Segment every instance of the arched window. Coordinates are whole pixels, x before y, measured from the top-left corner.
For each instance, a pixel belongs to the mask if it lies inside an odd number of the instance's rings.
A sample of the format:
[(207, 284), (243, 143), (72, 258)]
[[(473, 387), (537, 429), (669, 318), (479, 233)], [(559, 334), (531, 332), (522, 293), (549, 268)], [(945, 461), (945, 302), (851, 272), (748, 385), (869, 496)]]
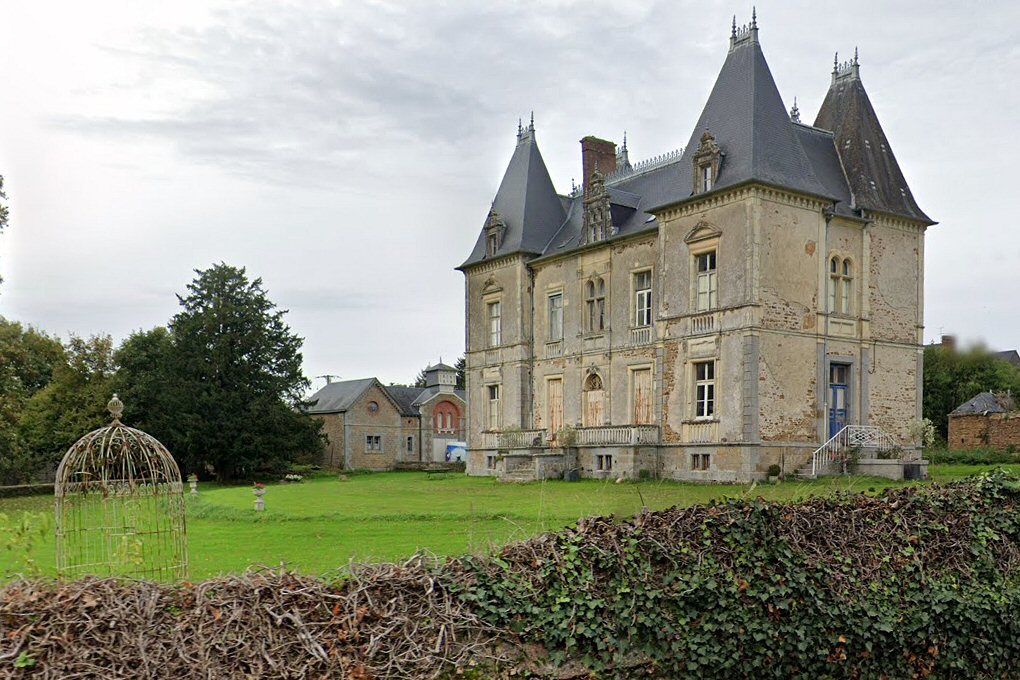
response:
[(585, 285), (587, 312), (587, 330), (590, 332), (599, 332), (605, 330), (605, 301), (606, 287), (603, 278), (596, 278), (593, 280), (589, 280)]
[(852, 263), (849, 258), (840, 258), (834, 255), (829, 262), (830, 278), (828, 296), (828, 312), (840, 315), (850, 315), (852, 307), (852, 278), (853, 272)]
[(592, 372), (586, 377), (583, 388), (583, 404), (582, 423), (584, 427), (596, 427), (604, 424), (604, 394), (603, 381), (598, 373)]

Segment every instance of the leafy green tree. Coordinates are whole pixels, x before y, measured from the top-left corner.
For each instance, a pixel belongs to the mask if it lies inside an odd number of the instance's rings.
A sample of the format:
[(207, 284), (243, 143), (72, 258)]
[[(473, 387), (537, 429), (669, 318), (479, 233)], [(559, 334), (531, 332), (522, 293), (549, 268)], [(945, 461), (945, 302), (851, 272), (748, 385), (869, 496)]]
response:
[(460, 358), (458, 358), (454, 365), (457, 371), (456, 388), (462, 390), (466, 389), (466, 381), (465, 377), (466, 367), (466, 359), (463, 354)]
[(948, 436), (948, 414), (963, 403), (984, 391), (1003, 392), (1010, 390), (1015, 394), (1020, 394), (1020, 369), (982, 348), (977, 348), (961, 352), (946, 347), (932, 345), (924, 349), (923, 416), (931, 420), (943, 440)]
[[(147, 337), (135, 336), (127, 342), (128, 352), (120, 355), (137, 377), (145, 363), (134, 363), (135, 357), (168, 355), (154, 369), (163, 374), (159, 386), (149, 385), (148, 390), (159, 389), (165, 393), (159, 397), (138, 397), (144, 421), (152, 420), (153, 434), (161, 438), (188, 471), (199, 471), (210, 467), (221, 481), (282, 468), (289, 462), (321, 452), (320, 422), (299, 412), (308, 383), (301, 370), (301, 340), (283, 321), (285, 310), (278, 310), (267, 296), (260, 279), (248, 280), (245, 270), (221, 263), (203, 271), (196, 270), (197, 277), (188, 287), (188, 295), (178, 297), (182, 310), (170, 320), (170, 344), (153, 331)], [(163, 415), (143, 412), (158, 405)]]
[(32, 476), (31, 461), (26, 459), (18, 435), (17, 429), (28, 400), (50, 382), (55, 367), (65, 361), (64, 350), (60, 342), (30, 327), (26, 328), (20, 324), (0, 317), (0, 484), (13, 484), (29, 480)]
[(112, 339), (108, 336), (94, 336), (88, 339), (72, 336), (66, 347), (66, 360), (53, 367), (52, 380), (28, 400), (20, 419), (18, 430), (27, 466), (37, 474), (48, 472), (54, 469), (66, 450), (84, 434), (109, 422), (110, 417), (105, 409), (113, 390), (112, 379), (115, 368)]

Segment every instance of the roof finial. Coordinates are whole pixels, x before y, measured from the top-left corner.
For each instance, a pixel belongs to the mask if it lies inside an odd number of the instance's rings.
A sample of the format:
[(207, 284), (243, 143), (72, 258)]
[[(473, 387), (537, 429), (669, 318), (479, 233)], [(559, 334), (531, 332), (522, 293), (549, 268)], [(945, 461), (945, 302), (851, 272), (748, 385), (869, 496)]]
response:
[(833, 71), (835, 74), (838, 68), (838, 52), (837, 50), (834, 54)]
[(532, 109), (531, 114), (529, 128), (530, 133), (535, 131), (534, 116), (534, 112)]
[(623, 133), (623, 141), (622, 146), (624, 151), (628, 150), (627, 149), (627, 134), (626, 129)]
[(736, 36), (737, 25), (736, 20), (736, 15), (734, 14), (733, 16), (731, 34), (731, 38), (735, 38)]
[(856, 67), (859, 63), (858, 58), (858, 49), (855, 45), (854, 58), (853, 63)]
[(522, 138), (523, 134), (523, 129), (522, 120), (519, 116), (517, 135), (518, 142)]
[(800, 123), (800, 114), (799, 109), (797, 105), (797, 99), (795, 95), (793, 105), (790, 111), (790, 117), (793, 122)]
[(753, 28), (757, 28), (756, 19), (756, 6), (752, 6), (752, 18), (751, 27)]

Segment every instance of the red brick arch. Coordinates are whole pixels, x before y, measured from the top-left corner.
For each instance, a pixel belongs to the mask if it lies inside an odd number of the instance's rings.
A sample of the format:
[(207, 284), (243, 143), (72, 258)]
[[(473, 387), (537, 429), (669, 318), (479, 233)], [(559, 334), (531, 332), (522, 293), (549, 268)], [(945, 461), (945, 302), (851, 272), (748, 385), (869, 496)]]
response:
[(436, 404), (433, 410), (433, 429), (435, 433), (453, 434), (460, 430), (461, 409), (454, 403), (448, 400), (444, 400)]

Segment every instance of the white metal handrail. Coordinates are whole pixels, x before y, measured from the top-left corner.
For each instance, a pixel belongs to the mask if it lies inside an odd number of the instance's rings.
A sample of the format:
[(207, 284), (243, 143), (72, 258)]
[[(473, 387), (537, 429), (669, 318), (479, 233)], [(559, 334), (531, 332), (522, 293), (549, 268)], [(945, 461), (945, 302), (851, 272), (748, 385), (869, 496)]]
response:
[(896, 441), (889, 435), (876, 426), (846, 425), (812, 454), (812, 476), (817, 476), (820, 469), (824, 469), (837, 462), (841, 463), (844, 473), (846, 470), (846, 450), (852, 448), (869, 448), (881, 451), (892, 449), (897, 445)]

